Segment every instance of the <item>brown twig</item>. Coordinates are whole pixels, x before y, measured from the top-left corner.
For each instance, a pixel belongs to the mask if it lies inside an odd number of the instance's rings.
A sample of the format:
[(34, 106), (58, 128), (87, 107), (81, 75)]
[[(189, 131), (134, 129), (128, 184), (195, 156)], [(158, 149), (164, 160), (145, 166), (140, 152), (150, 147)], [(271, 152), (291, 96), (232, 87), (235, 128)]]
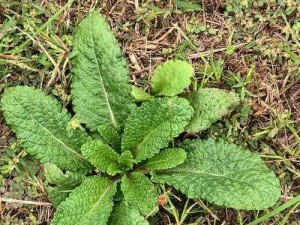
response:
[(32, 205), (45, 206), (52, 206), (52, 204), (48, 202), (42, 202), (32, 201), (22, 200), (7, 198), (0, 198), (0, 202), (13, 203), (28, 204)]
[(19, 56), (11, 55), (4, 54), (0, 53), (0, 58), (12, 60), (17, 61), (19, 58)]

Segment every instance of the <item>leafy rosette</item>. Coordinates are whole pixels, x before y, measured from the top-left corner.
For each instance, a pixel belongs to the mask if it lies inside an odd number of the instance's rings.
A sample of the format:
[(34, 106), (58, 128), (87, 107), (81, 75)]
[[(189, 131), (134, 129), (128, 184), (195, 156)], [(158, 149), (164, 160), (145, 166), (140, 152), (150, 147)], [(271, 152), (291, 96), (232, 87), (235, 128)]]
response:
[[(157, 67), (151, 80), (152, 89), (150, 94), (136, 88), (132, 91), (128, 81), (129, 71), (116, 40), (104, 18), (97, 14), (92, 14), (81, 22), (75, 38), (74, 47), (72, 89), (74, 112), (74, 117), (55, 99), (42, 91), (31, 87), (14, 87), (6, 90), (1, 100), (2, 108), (7, 123), (16, 134), (18, 140), (27, 152), (44, 163), (47, 190), (50, 198), (57, 209), (51, 225), (149, 225), (146, 218), (158, 211), (158, 184), (167, 184), (179, 190), (190, 198), (203, 198), (215, 204), (238, 209), (257, 210), (268, 208), (278, 201), (280, 194), (279, 181), (273, 172), (267, 168), (259, 156), (242, 147), (229, 143), (224, 140), (184, 140), (181, 144), (179, 136), (184, 132), (196, 133), (206, 129), (227, 114), (239, 103), (239, 96), (234, 93), (212, 88), (205, 88), (185, 94), (180, 94), (189, 88), (194, 71), (191, 65), (185, 61), (171, 60)], [(143, 103), (138, 108), (130, 94)], [(71, 126), (76, 118), (77, 126)]]

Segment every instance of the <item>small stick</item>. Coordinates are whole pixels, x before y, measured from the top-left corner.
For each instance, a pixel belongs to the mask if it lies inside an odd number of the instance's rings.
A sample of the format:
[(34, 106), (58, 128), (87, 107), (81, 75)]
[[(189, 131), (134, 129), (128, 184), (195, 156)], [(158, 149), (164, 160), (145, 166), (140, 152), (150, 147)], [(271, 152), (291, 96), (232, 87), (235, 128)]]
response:
[(157, 42), (158, 43), (164, 40), (168, 35), (172, 33), (175, 28), (174, 26), (170, 28), (166, 33), (156, 40), (152, 42)]
[(48, 202), (41, 202), (31, 201), (21, 200), (6, 198), (0, 198), (0, 202), (15, 203), (28, 204), (32, 205), (45, 206), (52, 206), (52, 204)]
[(135, 7), (136, 11), (139, 10), (139, 1), (137, 0), (135, 0)]
[(20, 58), (17, 56), (13, 55), (9, 55), (0, 53), (0, 58), (12, 60), (16, 61)]

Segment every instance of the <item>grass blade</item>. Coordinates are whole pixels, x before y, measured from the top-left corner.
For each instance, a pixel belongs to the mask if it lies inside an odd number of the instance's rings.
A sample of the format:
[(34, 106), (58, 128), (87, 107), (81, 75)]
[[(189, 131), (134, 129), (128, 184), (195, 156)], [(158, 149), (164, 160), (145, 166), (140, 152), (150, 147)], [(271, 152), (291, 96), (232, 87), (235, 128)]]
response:
[(272, 217), (276, 216), (278, 214), (282, 211), (286, 209), (299, 202), (300, 202), (300, 195), (297, 196), (280, 206), (276, 208), (272, 211), (266, 214), (252, 222), (247, 225), (255, 225), (265, 221)]

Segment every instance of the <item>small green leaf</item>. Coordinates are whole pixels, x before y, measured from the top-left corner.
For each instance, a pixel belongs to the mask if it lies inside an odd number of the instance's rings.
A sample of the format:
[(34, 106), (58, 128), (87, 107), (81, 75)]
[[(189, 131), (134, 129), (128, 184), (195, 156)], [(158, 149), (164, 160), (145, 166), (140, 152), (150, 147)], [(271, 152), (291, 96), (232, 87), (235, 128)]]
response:
[(180, 9), (187, 11), (200, 11), (202, 9), (200, 4), (190, 2), (187, 0), (173, 0), (174, 4)]
[(83, 181), (81, 185), (74, 190), (66, 200), (66, 201), (61, 203), (58, 208), (50, 225), (90, 225), (101, 224), (105, 225), (107, 222), (110, 214), (112, 210), (113, 202), (113, 197), (116, 192), (116, 184), (106, 178), (94, 176)]
[(132, 153), (129, 151), (124, 151), (118, 159), (118, 163), (128, 169), (131, 169), (133, 165), (134, 161)]
[(155, 172), (153, 175), (153, 181), (165, 182), (170, 185), (172, 185), (190, 198), (204, 198), (215, 204), (237, 209), (254, 210), (259, 210), (267, 208), (275, 204), (279, 199), (281, 190), (279, 181), (273, 172), (266, 167), (260, 157), (243, 148), (221, 140), (217, 142), (211, 139), (206, 141), (198, 140), (192, 141), (188, 140), (184, 142), (180, 147), (186, 150), (188, 153), (187, 159), (184, 164), (174, 168)]
[(194, 114), (188, 126), (187, 125), (186, 131), (196, 133), (200, 131), (204, 130), (208, 128), (215, 122), (225, 115), (229, 113), (229, 111), (235, 108), (239, 104), (240, 100), (238, 94), (215, 88), (204, 88), (196, 92), (192, 92), (187, 95), (186, 98), (194, 108)]
[(150, 95), (146, 92), (137, 87), (132, 85), (132, 89), (131, 94), (135, 99), (137, 102), (141, 102), (150, 100), (150, 99), (154, 97)]
[(184, 163), (185, 160), (187, 156), (185, 150), (178, 148), (169, 148), (171, 149), (167, 149), (160, 152), (152, 158), (146, 163), (144, 167), (148, 170), (152, 171), (156, 170), (160, 170), (172, 168), (181, 164)]
[(106, 174), (113, 176), (117, 174), (122, 172), (123, 171), (121, 167), (116, 163), (112, 163), (114, 164), (110, 164), (108, 167), (106, 172), (108, 173)]
[(193, 108), (189, 105), (188, 101), (182, 98), (175, 97), (175, 98), (152, 99), (145, 103), (130, 115), (125, 126), (125, 128), (122, 140), (122, 151), (129, 150), (136, 160), (137, 163), (145, 159), (150, 158), (155, 154), (159, 152), (160, 149), (168, 146), (169, 142), (172, 138), (177, 136), (184, 131), (185, 126), (188, 124), (193, 113)]
[[(103, 143), (98, 140), (93, 140), (84, 144), (81, 149), (83, 156), (88, 160), (97, 168), (103, 172), (109, 173), (107, 172), (114, 173), (109, 175), (114, 175), (118, 172), (122, 172), (120, 170), (116, 172), (115, 168), (118, 168), (118, 161), (119, 155), (109, 146)], [(110, 168), (109, 170), (107, 169)]]
[(116, 204), (115, 205), (112, 212), (108, 225), (149, 225), (148, 221), (141, 215), (140, 215), (139, 211), (132, 206), (131, 206), (127, 203), (124, 201), (123, 201)]
[(118, 132), (113, 126), (109, 125), (102, 125), (98, 126), (97, 130), (103, 139), (109, 144), (116, 150), (120, 150), (121, 142), (121, 138)]
[(209, 30), (208, 28), (208, 33), (214, 35), (218, 32), (218, 29), (216, 29), (210, 28)]
[(172, 97), (182, 92), (186, 88), (190, 85), (191, 81), (191, 77), (193, 76), (194, 72), (192, 65), (187, 62), (179, 60), (170, 60), (159, 66), (155, 69), (151, 81), (152, 92), (156, 95), (163, 96), (167, 96)]
[(58, 186), (53, 187), (49, 186), (46, 186), (46, 190), (51, 201), (54, 205), (56, 207), (69, 196), (69, 195), (73, 190), (75, 188), (80, 185), (85, 178), (85, 176), (84, 175), (77, 172), (66, 171), (66, 173), (63, 173), (56, 165), (48, 163), (47, 163), (45, 164), (44, 165), (44, 174), (46, 178), (46, 179), (49, 183), (57, 185)]
[(46, 178), (49, 183), (54, 184), (60, 186), (73, 187), (73, 188), (77, 186), (82, 182), (85, 177), (85, 176), (81, 174), (76, 172), (66, 171), (66, 173), (63, 173), (56, 165), (48, 163), (44, 164), (44, 174)]
[(155, 187), (149, 179), (143, 174), (138, 172), (134, 172), (134, 173), (129, 174), (122, 177), (121, 182), (121, 189), (124, 195), (125, 200), (139, 210), (145, 216), (153, 212), (157, 211), (158, 205), (158, 197), (157, 192)]

